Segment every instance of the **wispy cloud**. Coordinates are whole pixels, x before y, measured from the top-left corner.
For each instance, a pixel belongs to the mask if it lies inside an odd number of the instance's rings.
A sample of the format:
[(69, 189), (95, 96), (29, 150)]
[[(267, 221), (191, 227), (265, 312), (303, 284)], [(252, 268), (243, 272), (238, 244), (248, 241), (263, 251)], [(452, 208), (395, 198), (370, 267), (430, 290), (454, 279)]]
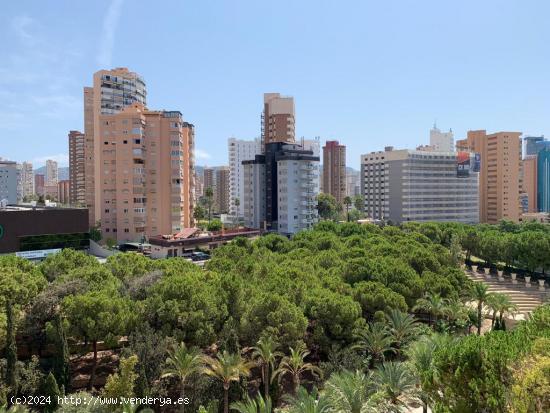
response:
[(106, 14), (103, 20), (102, 31), (102, 35), (99, 52), (97, 57), (98, 63), (101, 68), (109, 69), (111, 66), (112, 57), (115, 40), (115, 34), (123, 3), (124, 0), (112, 0), (109, 6)]
[(195, 151), (195, 158), (198, 159), (207, 160), (212, 158), (212, 156), (204, 150), (196, 148)]
[(57, 162), (59, 167), (61, 167), (68, 166), (69, 162), (69, 158), (68, 154), (55, 154), (57, 155), (52, 155), (39, 157), (35, 158), (32, 160), (34, 168), (39, 167), (45, 165), (46, 161), (49, 160), (53, 160)]
[(21, 15), (23, 16), (18, 16), (13, 19), (11, 25), (13, 29), (16, 34), (21, 40), (26, 42), (35, 40), (29, 29), (33, 25), (34, 21), (33, 19), (26, 15)]

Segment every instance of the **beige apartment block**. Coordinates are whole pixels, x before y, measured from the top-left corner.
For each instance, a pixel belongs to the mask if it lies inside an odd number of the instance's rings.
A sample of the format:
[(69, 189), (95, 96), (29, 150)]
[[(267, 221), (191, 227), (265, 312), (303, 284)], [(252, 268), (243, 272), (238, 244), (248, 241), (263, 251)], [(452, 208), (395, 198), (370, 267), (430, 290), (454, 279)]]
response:
[(262, 115), (262, 140), (263, 144), (278, 142), (295, 143), (295, 113), (294, 98), (281, 96), (279, 93), (264, 93), (264, 109)]
[(193, 226), (194, 184), (194, 125), (184, 121), (180, 111), (156, 111), (147, 109), (145, 83), (139, 75), (123, 67), (111, 70), (102, 70), (94, 74), (93, 86), (84, 88), (84, 155), (78, 159), (84, 166), (84, 200), (90, 211), (90, 224), (100, 223), (103, 237), (115, 239), (118, 243), (145, 240), (150, 236), (178, 233), (184, 228)]
[(521, 214), (520, 201), (520, 194), (522, 190), (521, 173), (521, 132), (499, 132), (488, 135), (485, 130), (468, 131), (465, 139), (457, 141), (457, 150), (469, 151), (479, 153), (481, 157), (481, 164), (479, 186), (480, 210), (480, 223), (496, 223), (504, 219), (518, 222)]
[(339, 204), (343, 204), (344, 199), (346, 195), (346, 146), (341, 144), (337, 141), (327, 141), (323, 149), (323, 182), (322, 184), (324, 192), (333, 196)]
[(101, 228), (105, 238), (112, 238), (119, 242), (138, 241), (154, 235), (179, 233), (183, 228), (193, 226), (193, 179), (194, 161), (192, 156), (194, 144), (193, 126), (183, 121), (181, 113), (176, 111), (149, 111), (141, 104), (137, 103), (121, 110), (117, 115), (100, 115), (100, 128), (103, 138), (101, 143), (100, 164), (101, 178), (99, 184), (101, 210), (100, 215)]

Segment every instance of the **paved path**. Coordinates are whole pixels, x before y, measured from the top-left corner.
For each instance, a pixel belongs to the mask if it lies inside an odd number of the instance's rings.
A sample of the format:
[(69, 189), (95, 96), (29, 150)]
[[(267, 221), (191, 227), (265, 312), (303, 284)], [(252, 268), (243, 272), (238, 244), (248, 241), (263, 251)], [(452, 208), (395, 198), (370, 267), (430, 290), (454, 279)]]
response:
[(518, 308), (518, 319), (523, 319), (526, 315), (530, 313), (537, 307), (550, 299), (550, 288), (546, 285), (543, 290), (539, 288), (539, 284), (531, 282), (528, 286), (523, 279), (518, 279), (514, 284), (509, 275), (504, 276), (504, 280), (499, 280), (497, 274), (490, 274), (489, 278), (483, 273), (479, 272), (475, 273), (468, 269), (465, 272), (468, 277), (476, 282), (483, 282), (488, 285), (489, 292), (495, 292), (507, 294), (511, 300)]

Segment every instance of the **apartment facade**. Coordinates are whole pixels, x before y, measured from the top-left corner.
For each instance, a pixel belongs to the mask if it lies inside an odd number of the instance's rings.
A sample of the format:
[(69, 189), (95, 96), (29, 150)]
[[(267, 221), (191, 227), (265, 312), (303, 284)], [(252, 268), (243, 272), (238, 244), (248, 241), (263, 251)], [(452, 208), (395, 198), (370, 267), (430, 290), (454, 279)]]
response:
[(45, 178), (43, 174), (35, 174), (34, 177), (35, 194), (38, 196), (44, 196)]
[(70, 180), (60, 180), (58, 183), (57, 200), (62, 204), (66, 205), (70, 203)]
[(295, 116), (294, 97), (280, 96), (280, 93), (264, 93), (264, 108), (262, 114), (262, 144), (265, 145), (271, 143), (280, 142), (291, 143), (295, 142)]
[(58, 164), (56, 161), (52, 160), (46, 160), (46, 164), (45, 185), (48, 186), (57, 186), (58, 180)]
[(205, 167), (203, 170), (203, 196), (206, 196), (206, 191), (209, 187), (213, 192), (215, 188), (215, 173), (213, 168), (209, 168)]
[(537, 155), (529, 155), (524, 158), (523, 163), (523, 189), (527, 196), (527, 212), (530, 213), (538, 212), (537, 201)]
[(230, 205), (230, 167), (225, 166), (215, 168), (214, 199), (215, 211), (221, 214), (225, 214), (229, 213)]
[(191, 155), (193, 148), (193, 126), (183, 121), (181, 113), (176, 111), (149, 111), (140, 103), (123, 108), (119, 113), (100, 116), (102, 134), (104, 138), (100, 159), (102, 179), (99, 183), (101, 211), (99, 216), (104, 237), (114, 239), (118, 242), (139, 241), (151, 235), (176, 233), (193, 224), (193, 171), (194, 167)]
[(246, 160), (242, 162), (244, 179), (244, 186), (246, 189), (242, 200), (244, 223), (246, 227), (265, 229), (266, 223), (266, 180), (265, 155), (257, 155), (254, 160)]
[[(228, 138), (228, 147), (230, 175), (229, 190), (230, 195), (229, 210), (230, 215), (234, 217), (244, 217), (245, 178), (243, 165), (243, 161), (254, 160), (256, 155), (261, 154), (261, 140), (257, 138), (253, 140), (244, 140), (233, 138)], [(240, 201), (236, 202), (237, 198)]]
[(520, 200), (522, 189), (521, 174), (522, 149), (521, 132), (499, 132), (488, 135), (485, 130), (468, 131), (466, 139), (457, 141), (457, 149), (473, 152), (480, 154), (481, 162), (479, 191), (480, 207), (480, 222), (495, 224), (504, 219), (518, 222), (522, 212)]
[(544, 149), (538, 152), (537, 159), (537, 207), (539, 212), (550, 212), (550, 148)]
[(398, 223), (412, 221), (429, 221), (475, 223), (479, 222), (478, 177), (475, 154), (465, 153), (407, 150), (395, 150), (388, 146), (385, 151), (373, 152), (361, 156), (361, 185), (367, 216), (373, 219), (388, 220)]
[(85, 134), (79, 131), (71, 130), (68, 135), (69, 147), (69, 180), (70, 184), (69, 195), (69, 203), (74, 206), (86, 206), (86, 191), (85, 168), (86, 159), (85, 156)]
[(20, 166), (20, 200), (33, 196), (35, 191), (34, 188), (34, 174), (33, 167), (32, 163), (28, 162), (23, 162)]
[(327, 141), (323, 149), (323, 188), (324, 192), (331, 195), (335, 198), (337, 203), (342, 204), (346, 195), (346, 149), (345, 145), (341, 145), (338, 141)]
[(18, 191), (19, 171), (16, 162), (4, 160), (0, 160), (0, 201), (4, 200), (10, 205), (17, 204), (18, 200)]

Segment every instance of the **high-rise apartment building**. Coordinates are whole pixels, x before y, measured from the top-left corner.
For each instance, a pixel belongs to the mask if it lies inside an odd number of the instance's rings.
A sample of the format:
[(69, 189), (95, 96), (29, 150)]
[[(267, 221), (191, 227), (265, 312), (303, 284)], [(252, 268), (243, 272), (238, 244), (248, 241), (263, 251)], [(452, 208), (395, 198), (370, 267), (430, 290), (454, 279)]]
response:
[(323, 186), (324, 192), (335, 197), (337, 203), (342, 204), (346, 195), (346, 149), (345, 145), (341, 145), (338, 141), (327, 141), (323, 149)]
[(537, 155), (529, 155), (524, 158), (523, 163), (523, 190), (527, 196), (527, 212), (530, 213), (538, 212), (537, 201)]
[(476, 223), (479, 219), (478, 176), (475, 154), (465, 153), (410, 150), (395, 150), (388, 146), (385, 151), (373, 152), (361, 156), (361, 185), (365, 211), (370, 218), (393, 221), (398, 223), (412, 221), (447, 221), (469, 223)]
[(99, 184), (101, 212), (99, 216), (103, 233), (106, 238), (113, 238), (120, 242), (140, 240), (150, 235), (179, 233), (184, 227), (192, 226), (193, 173), (194, 167), (191, 156), (193, 149), (193, 126), (183, 121), (181, 113), (176, 111), (148, 111), (140, 102), (124, 108), (119, 113), (100, 115), (100, 121), (103, 139), (100, 160), (102, 178)]
[(69, 132), (68, 138), (69, 142), (69, 180), (70, 184), (69, 197), (69, 203), (74, 206), (82, 206), (86, 205), (86, 191), (85, 168), (86, 159), (85, 158), (85, 134), (79, 131), (73, 131), (75, 130)]
[(256, 155), (254, 160), (242, 161), (244, 174), (244, 200), (243, 204), (245, 225), (256, 228), (260, 227), (289, 235), (312, 227), (318, 220), (316, 197), (319, 191), (319, 146), (318, 139), (311, 141), (302, 140), (302, 145), (295, 143), (294, 120), (294, 100), (290, 97), (282, 97), (277, 93), (265, 93), (264, 98), (264, 108), (262, 118), (262, 155)]
[(282, 142), (291, 143), (295, 142), (295, 114), (294, 101), (293, 97), (284, 97), (277, 93), (264, 93), (264, 107), (262, 115), (262, 144), (267, 144), (277, 142)]
[(256, 228), (260, 227), (277, 231), (283, 234), (293, 234), (301, 230), (311, 228), (318, 220), (316, 197), (319, 191), (318, 185), (319, 179), (319, 157), (313, 155), (312, 151), (305, 150), (300, 145), (278, 142), (265, 145), (264, 154), (256, 156), (255, 160), (243, 161), (245, 176), (245, 189), (244, 207), (245, 225)]
[(19, 199), (22, 200), (26, 198), (30, 197), (34, 195), (34, 174), (33, 167), (32, 163), (28, 162), (24, 162), (19, 165), (20, 173), (19, 178), (20, 182), (19, 186), (20, 192)]
[[(90, 223), (100, 222), (103, 236), (121, 242), (142, 240), (151, 235), (176, 233), (193, 225), (194, 173), (194, 125), (184, 121), (180, 111), (153, 111), (145, 108), (146, 96), (145, 85), (141, 77), (125, 68), (119, 68), (112, 70), (103, 70), (95, 73), (93, 87), (84, 88), (84, 162), (85, 202), (90, 210)], [(76, 152), (75, 162), (82, 162), (82, 157)]]
[(126, 68), (117, 68), (110, 70), (100, 70), (93, 75), (93, 86), (84, 88), (84, 122), (85, 144), (84, 150), (85, 164), (85, 182), (86, 204), (89, 209), (90, 224), (94, 225), (100, 219), (101, 211), (99, 184), (102, 180), (100, 155), (102, 154), (103, 130), (104, 125), (99, 118), (104, 115), (115, 115), (125, 107), (138, 103), (146, 106), (146, 87), (144, 81), (138, 74), (131, 72)]
[(521, 172), (521, 164), (522, 144), (520, 132), (502, 132), (487, 134), (485, 130), (468, 131), (466, 139), (457, 141), (457, 149), (478, 153), (480, 155), (481, 163), (479, 191), (480, 207), (480, 223), (496, 223), (504, 219), (518, 222), (521, 214), (520, 195), (522, 191)]
[(203, 170), (203, 196), (206, 196), (206, 191), (208, 188), (212, 189), (212, 190), (214, 194), (215, 186), (215, 173), (213, 168), (209, 168), (205, 167)]
[(244, 178), (244, 172), (242, 162), (246, 160), (254, 160), (255, 156), (262, 153), (261, 142), (259, 138), (252, 140), (241, 140), (233, 137), (228, 139), (229, 169), (230, 167), (230, 204), (229, 211), (231, 216), (240, 217), (244, 216), (244, 199), (245, 193)]
[(537, 207), (539, 212), (550, 212), (550, 148), (540, 150), (537, 155)]
[(214, 210), (218, 213), (222, 214), (226, 214), (229, 212), (230, 202), (230, 167), (225, 166), (215, 168), (214, 200)]
[(434, 151), (451, 152), (455, 152), (454, 139), (454, 135), (451, 129), (449, 132), (443, 132), (434, 124), (433, 128), (430, 131), (430, 145)]
[(17, 204), (18, 200), (18, 188), (19, 174), (18, 167), (16, 162), (4, 160), (0, 160), (0, 201), (5, 201), (9, 204)]
[(57, 188), (58, 178), (58, 164), (56, 161), (52, 160), (46, 160), (46, 164), (45, 185), (48, 186), (56, 186)]
[(45, 178), (43, 174), (35, 174), (34, 176), (34, 180), (35, 194), (38, 196), (43, 196), (44, 194)]

